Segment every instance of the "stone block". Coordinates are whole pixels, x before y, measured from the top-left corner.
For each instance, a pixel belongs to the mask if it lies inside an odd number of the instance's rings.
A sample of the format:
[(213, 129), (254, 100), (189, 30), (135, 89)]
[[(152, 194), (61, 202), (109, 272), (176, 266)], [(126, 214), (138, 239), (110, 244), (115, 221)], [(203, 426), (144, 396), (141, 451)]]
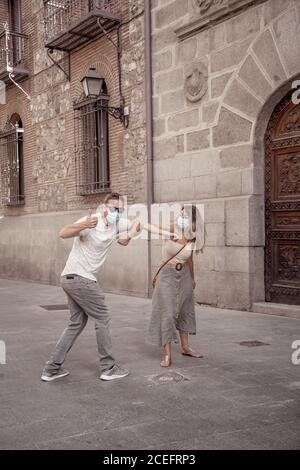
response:
[(254, 44), (253, 49), (256, 55), (265, 71), (273, 82), (277, 84), (283, 81), (287, 78), (282, 64), (275, 45), (272, 37), (270, 31), (266, 30), (265, 32), (261, 34)]
[(208, 148), (210, 144), (210, 133), (209, 129), (206, 129), (198, 131), (186, 134), (187, 149), (188, 153), (190, 151), (194, 151)]
[(225, 239), (224, 232), (225, 228), (223, 223), (208, 223), (206, 224), (205, 225), (206, 231), (205, 242), (205, 246), (224, 246), (225, 244)]
[(221, 71), (225, 69), (233, 67), (240, 63), (245, 56), (248, 48), (250, 44), (250, 40), (248, 38), (247, 40), (233, 44), (211, 54), (211, 72), (214, 73)]
[(195, 292), (195, 296), (198, 302), (209, 305), (216, 306), (217, 304), (217, 299), (216, 276), (216, 272), (206, 272), (202, 275), (200, 271), (198, 275), (197, 266), (195, 262), (195, 268), (196, 280), (199, 279), (196, 285)]
[(154, 173), (155, 181), (159, 181), (163, 182), (167, 180), (178, 180), (178, 181), (182, 178), (190, 176), (190, 158), (186, 157), (177, 157), (174, 159), (168, 159), (158, 160), (154, 161)]
[(188, 10), (188, 0), (176, 0), (160, 8), (155, 14), (155, 28), (159, 29), (172, 23), (183, 17), (187, 14)]
[(176, 114), (173, 116), (169, 117), (168, 122), (168, 130), (171, 131), (178, 131), (185, 128), (192, 127), (199, 125), (199, 111), (198, 109), (195, 109), (191, 110)]
[(293, 1), (289, 0), (271, 0), (265, 4), (264, 7), (264, 24), (266, 25), (272, 21), (286, 9), (290, 7)]
[(264, 194), (264, 168), (248, 168), (243, 170), (242, 171), (242, 194), (247, 195), (258, 194)]
[(229, 80), (232, 75), (232, 73), (226, 73), (211, 79), (211, 98), (213, 99), (218, 97), (222, 95)]
[(160, 193), (161, 198), (161, 202), (170, 202), (177, 201), (180, 199), (179, 192), (179, 181), (174, 179), (175, 180), (165, 180), (161, 182), (161, 195)]
[(290, 75), (292, 75), (299, 72), (300, 54), (300, 49), (299, 45), (300, 39), (300, 34), (298, 20), (297, 16), (294, 9), (289, 9), (282, 15), (273, 23), (273, 28), (276, 40), (277, 46), (281, 54), (282, 59), (284, 62)]
[(238, 80), (234, 80), (227, 91), (224, 99), (224, 103), (240, 111), (251, 118), (255, 118), (257, 117), (262, 106), (262, 103), (255, 98)]
[(195, 178), (194, 188), (195, 198), (198, 199), (204, 199), (216, 197), (216, 175), (203, 175)]
[(229, 170), (232, 169), (239, 169), (248, 168), (252, 165), (253, 161), (253, 149), (251, 145), (240, 145), (242, 146), (237, 146), (225, 148), (220, 151), (220, 168)]
[(220, 49), (224, 47), (225, 41), (225, 24), (220, 24), (215, 27), (210, 29), (209, 30), (209, 47), (210, 51), (214, 51)]
[(194, 178), (181, 178), (179, 181), (179, 196), (180, 200), (193, 200), (195, 197), (195, 189), (194, 187), (195, 183)]
[(219, 155), (218, 151), (208, 150), (204, 150), (196, 154), (191, 157), (191, 176), (197, 176), (211, 174), (215, 174), (218, 165)]
[(222, 172), (217, 175), (217, 197), (222, 197), (237, 196), (241, 194), (242, 188), (242, 184), (241, 171), (232, 171), (228, 172)]
[(254, 60), (251, 55), (249, 55), (241, 68), (239, 73), (239, 77), (250, 87), (258, 98), (265, 100), (272, 92), (272, 87), (269, 81), (265, 77), (260, 69)]
[(176, 63), (188, 62), (192, 60), (196, 57), (197, 53), (197, 37), (192, 37), (194, 38), (187, 39), (183, 41), (178, 43), (176, 57)]
[(154, 157), (159, 159), (175, 157), (177, 154), (184, 152), (184, 138), (183, 134), (178, 136), (175, 136), (158, 141), (154, 141), (153, 147)]
[(155, 54), (159, 52), (168, 47), (172, 47), (173, 45), (177, 44), (177, 37), (174, 31), (174, 27), (170, 26), (172, 27), (165, 28), (160, 31), (155, 31), (155, 33), (152, 33), (152, 53)]
[(215, 147), (229, 145), (241, 142), (246, 142), (250, 140), (252, 127), (252, 122), (222, 107), (220, 114), (219, 122), (218, 125), (213, 128), (213, 144)]
[(155, 75), (154, 82), (154, 89), (156, 94), (165, 93), (163, 92), (169, 91), (174, 89), (183, 88), (183, 71), (182, 67), (171, 71), (165, 72), (164, 72), (158, 75)]
[(265, 227), (264, 223), (265, 219), (265, 214), (264, 197), (259, 195), (255, 195), (250, 198), (249, 211), (250, 228), (249, 231), (250, 246), (264, 246), (265, 242)]
[(158, 137), (163, 134), (164, 134), (166, 130), (165, 121), (163, 118), (153, 119), (153, 135), (154, 137)]
[(182, 110), (184, 106), (184, 96), (182, 92), (175, 91), (171, 91), (173, 92), (163, 94), (161, 97), (161, 110), (163, 114), (173, 113), (178, 111), (182, 111)]
[(172, 66), (172, 54), (171, 50), (167, 50), (163, 52), (158, 54), (154, 54), (153, 57), (152, 61), (153, 67), (153, 73), (159, 72), (169, 68)]
[(217, 118), (217, 114), (219, 107), (219, 102), (215, 101), (213, 102), (209, 102), (204, 104), (202, 108), (202, 121), (207, 125), (209, 125), (213, 123)]
[(204, 219), (205, 223), (223, 223), (225, 220), (225, 201), (220, 199), (217, 199), (213, 200), (205, 201), (204, 214)]
[(209, 272), (214, 271), (215, 266), (214, 261), (214, 256), (216, 248), (214, 247), (204, 246), (203, 252), (198, 253), (196, 257), (194, 257), (194, 264), (197, 264), (197, 271), (200, 273), (205, 272)]
[(239, 15), (229, 20), (225, 23), (226, 27), (226, 38), (228, 43), (245, 39), (247, 36), (252, 35), (260, 31), (260, 24), (262, 13), (262, 8), (260, 7), (258, 8), (249, 8)]
[(225, 216), (226, 238), (226, 246), (249, 246), (250, 242), (249, 212), (250, 201), (248, 197), (242, 197), (225, 201)]
[(224, 271), (228, 272), (245, 273), (250, 273), (250, 252), (251, 248), (247, 247), (227, 247), (224, 249), (225, 257), (225, 262)]
[(215, 287), (217, 291), (217, 306), (220, 308), (229, 308), (239, 310), (249, 310), (251, 305), (250, 292), (250, 274), (246, 273), (239, 273), (219, 272), (215, 272)]

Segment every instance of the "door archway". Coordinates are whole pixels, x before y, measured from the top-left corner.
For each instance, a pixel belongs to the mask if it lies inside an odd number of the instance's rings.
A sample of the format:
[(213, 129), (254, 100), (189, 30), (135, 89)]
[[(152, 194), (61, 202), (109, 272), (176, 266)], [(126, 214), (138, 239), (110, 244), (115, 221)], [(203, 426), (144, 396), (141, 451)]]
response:
[(266, 236), (265, 257), (265, 283), (266, 301), (287, 304), (300, 305), (300, 106), (292, 103), (292, 94), (290, 91), (275, 108), (268, 124), (265, 136), (265, 232)]

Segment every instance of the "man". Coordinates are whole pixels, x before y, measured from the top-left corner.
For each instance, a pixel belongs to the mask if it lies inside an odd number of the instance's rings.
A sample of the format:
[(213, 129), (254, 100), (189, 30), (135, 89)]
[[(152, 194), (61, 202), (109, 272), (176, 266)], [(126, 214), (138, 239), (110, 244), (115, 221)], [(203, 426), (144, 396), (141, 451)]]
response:
[(90, 209), (88, 216), (79, 220), (74, 224), (65, 226), (60, 232), (60, 237), (64, 239), (74, 237), (73, 246), (64, 269), (61, 275), (61, 285), (67, 296), (71, 317), (68, 325), (60, 338), (50, 359), (46, 364), (40, 379), (48, 382), (69, 375), (68, 371), (62, 369), (62, 365), (68, 352), (85, 326), (89, 317), (95, 320), (95, 326), (101, 372), (100, 379), (105, 380), (111, 380), (127, 376), (129, 372), (116, 363), (112, 353), (112, 343), (109, 328), (110, 320), (108, 310), (104, 300), (104, 294), (97, 282), (95, 275), (104, 262), (109, 248), (112, 246), (113, 241), (117, 239), (120, 244), (126, 246), (130, 240), (140, 229), (140, 225), (137, 221), (131, 224), (127, 219), (119, 217), (124, 210), (123, 198), (117, 193), (111, 193), (107, 197), (100, 213), (93, 217)]

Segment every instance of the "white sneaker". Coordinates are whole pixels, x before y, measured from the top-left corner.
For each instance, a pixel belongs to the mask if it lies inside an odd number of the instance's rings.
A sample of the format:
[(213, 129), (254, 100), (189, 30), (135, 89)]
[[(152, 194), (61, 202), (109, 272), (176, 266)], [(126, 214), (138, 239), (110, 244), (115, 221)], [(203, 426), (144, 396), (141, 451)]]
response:
[(108, 370), (104, 371), (100, 376), (101, 381), (102, 380), (106, 380), (107, 381), (125, 377), (129, 375), (129, 371), (127, 369), (123, 368), (117, 364), (116, 363), (113, 367)]
[(41, 380), (44, 381), (49, 382), (66, 376), (69, 375), (69, 371), (68, 371), (61, 368), (56, 371), (50, 372), (48, 372), (44, 370), (42, 373)]

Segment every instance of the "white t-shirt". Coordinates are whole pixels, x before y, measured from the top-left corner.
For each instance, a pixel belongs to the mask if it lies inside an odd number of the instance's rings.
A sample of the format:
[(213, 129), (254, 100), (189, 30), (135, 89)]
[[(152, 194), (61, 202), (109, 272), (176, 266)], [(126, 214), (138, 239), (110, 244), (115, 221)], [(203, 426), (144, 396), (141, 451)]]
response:
[[(107, 226), (100, 214), (93, 214), (92, 217), (98, 217), (98, 223), (96, 227), (92, 229), (85, 229), (80, 232), (80, 236), (74, 238), (73, 246), (68, 258), (64, 269), (60, 275), (76, 274), (94, 281), (97, 280), (95, 275), (105, 260), (109, 248), (119, 233), (125, 232), (129, 230), (130, 224), (129, 220), (121, 217), (118, 224), (118, 234), (117, 231), (117, 225), (110, 224)], [(81, 223), (85, 221), (87, 217), (83, 217), (75, 223)]]

